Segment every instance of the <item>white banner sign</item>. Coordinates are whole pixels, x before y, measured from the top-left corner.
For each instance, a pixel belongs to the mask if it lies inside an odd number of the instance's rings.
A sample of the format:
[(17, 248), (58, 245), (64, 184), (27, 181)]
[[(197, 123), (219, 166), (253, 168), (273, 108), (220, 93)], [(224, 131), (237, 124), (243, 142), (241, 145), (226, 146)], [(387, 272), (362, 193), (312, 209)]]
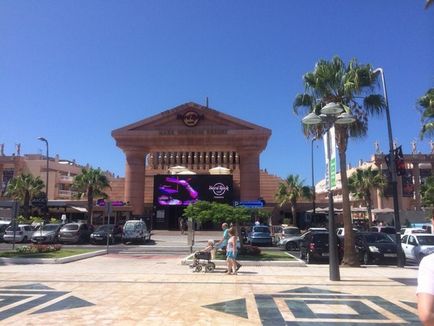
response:
[(335, 134), (335, 130), (334, 126), (329, 129), (327, 133), (323, 135), (324, 146), (325, 150), (326, 164), (326, 181), (327, 189), (332, 190), (336, 188), (336, 153)]

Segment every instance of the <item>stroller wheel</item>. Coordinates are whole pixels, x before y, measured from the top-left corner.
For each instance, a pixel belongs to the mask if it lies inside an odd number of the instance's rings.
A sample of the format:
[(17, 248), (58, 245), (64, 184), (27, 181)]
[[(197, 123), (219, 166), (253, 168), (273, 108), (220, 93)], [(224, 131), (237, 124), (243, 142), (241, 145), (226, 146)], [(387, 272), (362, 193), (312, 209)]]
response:
[(213, 272), (215, 268), (215, 264), (211, 262), (207, 264), (205, 268), (205, 271), (208, 272)]
[(195, 272), (200, 272), (202, 270), (202, 266), (200, 265), (199, 265), (195, 267)]

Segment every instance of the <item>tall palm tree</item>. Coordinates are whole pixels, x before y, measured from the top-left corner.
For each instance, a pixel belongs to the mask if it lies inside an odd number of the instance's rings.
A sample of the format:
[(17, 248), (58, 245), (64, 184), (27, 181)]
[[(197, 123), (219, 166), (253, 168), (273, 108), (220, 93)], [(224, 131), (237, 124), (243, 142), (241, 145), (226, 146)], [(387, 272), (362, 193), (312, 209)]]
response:
[[(346, 154), (349, 137), (359, 138), (367, 135), (368, 125), (368, 120), (370, 116), (380, 115), (385, 107), (385, 102), (382, 95), (374, 93), (378, 75), (373, 72), (371, 66), (367, 64), (359, 64), (356, 59), (352, 59), (347, 65), (338, 57), (334, 57), (331, 61), (321, 60), (317, 62), (313, 71), (306, 73), (303, 77), (305, 88), (305, 93), (297, 95), (294, 101), (293, 107), (296, 114), (311, 112), (319, 114), (322, 107), (331, 102), (339, 103), (346, 112), (351, 113), (357, 121), (350, 125), (336, 125), (336, 143), (338, 148), (342, 187), (343, 220), (345, 229), (345, 243), (343, 265), (358, 266), (359, 262), (355, 248), (355, 238), (352, 227), (351, 213), (349, 197), (348, 180), (346, 169)], [(304, 132), (307, 137), (316, 137), (324, 132), (324, 128), (320, 126), (304, 126)]]
[(11, 179), (8, 184), (6, 189), (5, 196), (18, 200), (21, 204), (23, 208), (23, 214), (26, 219), (28, 219), (30, 215), (30, 202), (34, 196), (38, 195), (45, 186), (44, 182), (40, 178), (39, 176), (35, 177), (30, 174), (21, 174)]
[(87, 169), (83, 168), (80, 174), (74, 177), (72, 188), (78, 192), (78, 198), (87, 198), (88, 223), (92, 224), (93, 220), (93, 205), (94, 197), (97, 196), (107, 198), (108, 196), (103, 190), (107, 188), (111, 188), (110, 183), (106, 175), (99, 169), (92, 169), (94, 168)]
[(301, 198), (306, 198), (310, 199), (312, 194), (310, 187), (304, 185), (304, 180), (300, 180), (300, 177), (297, 175), (289, 175), (284, 181), (279, 184), (277, 192), (275, 195), (277, 202), (282, 206), (288, 203), (290, 204), (292, 217), (293, 217), (293, 225), (298, 226), (296, 215), (297, 211), (297, 201)]
[(372, 216), (372, 204), (371, 191), (378, 189), (381, 191), (386, 187), (387, 181), (382, 174), (377, 170), (373, 170), (370, 166), (366, 169), (357, 169), (355, 173), (350, 176), (348, 180), (349, 190), (354, 194), (356, 198), (363, 200), (367, 208), (368, 218), (368, 224), (371, 228)]
[(430, 136), (434, 135), (434, 88), (430, 88), (424, 96), (420, 97), (417, 101), (417, 106), (421, 112), (421, 120), (423, 125), (420, 134), (420, 138), (422, 139), (426, 136)]

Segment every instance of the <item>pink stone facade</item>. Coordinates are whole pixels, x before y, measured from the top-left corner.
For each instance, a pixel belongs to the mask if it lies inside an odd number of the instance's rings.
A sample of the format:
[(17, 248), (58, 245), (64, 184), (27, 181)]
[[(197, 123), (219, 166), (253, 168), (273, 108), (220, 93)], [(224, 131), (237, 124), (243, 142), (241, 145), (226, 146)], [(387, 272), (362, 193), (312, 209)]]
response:
[(133, 206), (133, 215), (143, 215), (153, 201), (153, 176), (157, 174), (167, 174), (170, 167), (181, 165), (198, 174), (207, 174), (209, 169), (219, 166), (230, 169), (234, 182), (235, 194), (239, 200), (256, 200), (261, 197), (260, 154), (265, 148), (271, 134), (270, 130), (195, 103), (187, 103), (151, 117), (113, 131), (112, 135), (117, 145), (125, 154), (126, 159), (125, 180), (125, 200)]

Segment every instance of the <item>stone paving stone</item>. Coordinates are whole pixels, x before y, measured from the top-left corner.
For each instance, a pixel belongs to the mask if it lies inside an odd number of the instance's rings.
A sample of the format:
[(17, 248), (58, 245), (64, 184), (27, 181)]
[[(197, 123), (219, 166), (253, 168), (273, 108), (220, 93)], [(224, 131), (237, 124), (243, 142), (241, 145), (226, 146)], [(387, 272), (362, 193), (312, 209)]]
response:
[[(328, 281), (328, 265), (311, 265), (307, 267), (287, 267), (243, 266), (238, 275), (226, 275), (218, 270), (212, 273), (193, 273), (189, 267), (180, 264), (181, 258), (171, 256), (139, 257), (110, 254), (62, 265), (8, 265), (0, 267), (0, 316), (8, 316), (1, 321), (13, 325), (211, 325), (386, 325), (418, 325), (415, 304), (416, 300), (414, 280), (417, 275), (417, 268), (376, 267), (362, 268), (341, 268), (341, 282)], [(21, 297), (28, 296), (27, 291), (39, 299), (42, 292), (49, 292), (52, 299), (33, 303), (26, 301), (20, 309)], [(7, 306), (1, 306), (1, 300), (4, 296), (11, 298)], [(57, 310), (67, 304), (71, 304), (70, 309)]]

